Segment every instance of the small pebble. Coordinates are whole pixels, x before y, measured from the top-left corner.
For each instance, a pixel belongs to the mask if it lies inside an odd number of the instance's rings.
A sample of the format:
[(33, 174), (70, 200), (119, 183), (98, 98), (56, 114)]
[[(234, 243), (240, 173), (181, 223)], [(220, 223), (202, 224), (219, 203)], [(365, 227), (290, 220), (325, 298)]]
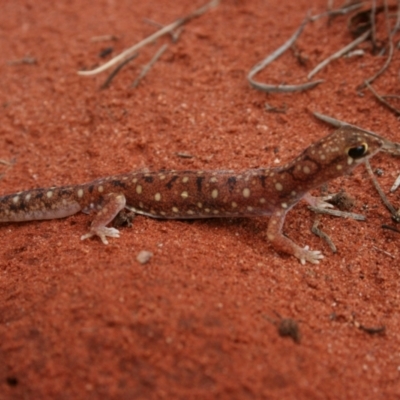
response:
[(153, 253), (145, 250), (141, 250), (143, 251), (140, 251), (136, 258), (136, 259), (139, 263), (143, 265), (149, 262), (153, 255)]

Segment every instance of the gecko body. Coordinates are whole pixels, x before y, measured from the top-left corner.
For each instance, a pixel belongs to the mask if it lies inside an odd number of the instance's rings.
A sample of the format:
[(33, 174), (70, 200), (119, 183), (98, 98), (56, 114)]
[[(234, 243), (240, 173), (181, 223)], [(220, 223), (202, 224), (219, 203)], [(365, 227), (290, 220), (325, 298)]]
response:
[(107, 245), (107, 237), (119, 237), (119, 230), (107, 226), (125, 207), (137, 214), (155, 218), (172, 219), (193, 219), (201, 218), (270, 216), (267, 233), (267, 237), (276, 250), (294, 255), (303, 263), (307, 262), (316, 263), (324, 256), (318, 251), (310, 251), (307, 247), (302, 248), (283, 235), (282, 229), (286, 214), (296, 203), (303, 199), (314, 205), (326, 207), (330, 205), (310, 195), (309, 191), (352, 170), (356, 166), (375, 154), (383, 147), (383, 139), (368, 134), (355, 128), (343, 127), (311, 145), (292, 161), (280, 167), (254, 169), (239, 171), (220, 170), (210, 171), (138, 171), (102, 178), (84, 184), (28, 190), (0, 197), (0, 222), (7, 222), (62, 218), (81, 211), (86, 212), (93, 210), (97, 212), (90, 229), (81, 239), (97, 236)]

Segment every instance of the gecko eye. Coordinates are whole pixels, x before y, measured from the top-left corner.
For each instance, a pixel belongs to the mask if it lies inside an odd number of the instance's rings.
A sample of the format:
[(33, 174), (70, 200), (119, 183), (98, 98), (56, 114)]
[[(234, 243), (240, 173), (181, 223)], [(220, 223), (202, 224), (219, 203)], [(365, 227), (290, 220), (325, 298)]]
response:
[(349, 156), (354, 159), (358, 159), (366, 155), (366, 154), (368, 150), (368, 145), (365, 143), (362, 144), (355, 147), (349, 148), (347, 153), (348, 153)]

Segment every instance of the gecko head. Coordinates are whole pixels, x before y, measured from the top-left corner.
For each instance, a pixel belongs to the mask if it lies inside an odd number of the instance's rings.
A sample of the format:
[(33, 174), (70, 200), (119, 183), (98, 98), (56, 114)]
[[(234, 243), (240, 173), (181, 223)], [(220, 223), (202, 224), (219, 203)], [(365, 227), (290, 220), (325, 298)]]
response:
[(330, 180), (340, 176), (350, 171), (355, 167), (381, 150), (386, 140), (376, 135), (370, 134), (353, 127), (344, 126), (313, 144), (305, 150), (295, 162), (293, 173), (295, 179), (302, 181), (309, 181), (312, 186), (316, 187)]
[(377, 135), (370, 134), (353, 127), (344, 126), (310, 146), (304, 153), (305, 157), (315, 162), (321, 167), (327, 166), (336, 168), (340, 171), (352, 169), (354, 166), (363, 162), (374, 155), (381, 150), (385, 140)]

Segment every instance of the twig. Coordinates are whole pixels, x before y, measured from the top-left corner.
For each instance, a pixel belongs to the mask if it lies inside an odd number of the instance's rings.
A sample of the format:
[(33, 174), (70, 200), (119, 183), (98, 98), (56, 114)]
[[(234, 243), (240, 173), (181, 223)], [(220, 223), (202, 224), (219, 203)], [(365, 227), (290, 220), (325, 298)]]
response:
[[(175, 31), (173, 31), (169, 32), (170, 35), (173, 42), (173, 43), (177, 42), (178, 39), (181, 33), (183, 28), (179, 28)], [(144, 21), (149, 24), (155, 26), (159, 28), (163, 28), (165, 26), (163, 25), (150, 19), (144, 18)]]
[(108, 87), (111, 82), (123, 67), (138, 56), (139, 53), (135, 53), (128, 58), (121, 62), (112, 72), (101, 86), (100, 89), (102, 89), (102, 90)]
[(381, 97), (385, 99), (387, 98), (391, 98), (399, 100), (400, 98), (400, 96), (398, 95), (382, 95)]
[(372, 247), (377, 251), (381, 252), (390, 257), (393, 259), (395, 259), (395, 257), (390, 253), (386, 251), (375, 246)]
[(27, 64), (32, 65), (37, 63), (37, 61), (35, 58), (27, 56), (17, 60), (12, 60), (7, 62), (8, 65), (16, 65)]
[(388, 33), (389, 45), (389, 53), (387, 58), (384, 64), (381, 69), (376, 72), (373, 76), (364, 81), (364, 83), (360, 85), (358, 89), (360, 90), (364, 88), (369, 84), (370, 84), (386, 70), (390, 63), (391, 62), (394, 50), (393, 38), (393, 34), (390, 30), (390, 28), (388, 18), (388, 6), (386, 1), (384, 1), (384, 8), (386, 19)]
[(136, 80), (132, 83), (131, 88), (133, 88), (137, 87), (139, 83), (146, 75), (155, 63), (158, 60), (168, 47), (168, 46), (169, 45), (165, 44), (164, 45), (160, 47), (148, 64), (144, 66), (140, 74)]
[(183, 17), (168, 25), (131, 47), (127, 49), (117, 56), (113, 58), (106, 63), (99, 67), (93, 70), (87, 71), (78, 71), (78, 74), (82, 76), (89, 76), (97, 74), (104, 71), (113, 66), (121, 62), (132, 55), (135, 52), (144, 46), (152, 42), (162, 36), (172, 31), (182, 25), (195, 18), (200, 16), (210, 9), (211, 7), (215, 7), (219, 4), (220, 0), (213, 0), (191, 13), (184, 17)]
[(369, 174), (374, 186), (378, 193), (381, 198), (382, 201), (388, 210), (389, 210), (393, 217), (398, 217), (398, 213), (397, 212), (393, 206), (388, 200), (386, 196), (383, 192), (380, 186), (375, 177), (369, 162), (367, 158), (365, 161), (366, 168), (368, 173)]
[(313, 22), (321, 18), (326, 16), (330, 17), (338, 15), (344, 15), (350, 12), (360, 8), (362, 7), (364, 3), (355, 3), (357, 4), (353, 4), (346, 7), (338, 8), (340, 9), (329, 10), (320, 14), (310, 17), (310, 20)]
[(260, 71), (283, 54), (283, 53), (293, 45), (302, 32), (305, 26), (309, 21), (308, 17), (304, 19), (304, 20), (294, 34), (280, 47), (268, 56), (263, 60), (255, 65), (250, 71), (247, 76), (247, 78), (251, 86), (256, 89), (261, 91), (270, 93), (275, 92), (289, 92), (302, 91), (310, 89), (320, 84), (323, 80), (314, 81), (305, 83), (300, 85), (274, 85), (266, 84), (253, 80), (253, 77)]
[(316, 213), (332, 215), (333, 216), (345, 218), (349, 218), (360, 221), (364, 221), (367, 219), (364, 215), (336, 210), (323, 208), (319, 208), (310, 206), (307, 208)]
[(381, 334), (385, 333), (386, 329), (386, 327), (385, 326), (375, 327), (367, 327), (363, 325), (360, 325), (358, 328), (371, 335), (380, 334)]
[(396, 33), (400, 26), (400, 0), (397, 0), (397, 17), (395, 27), (393, 29), (391, 33), (393, 35)]
[(194, 156), (190, 154), (181, 152), (176, 152), (178, 153), (175, 153), (177, 157), (189, 159), (194, 158)]
[(371, 32), (371, 30), (368, 30), (365, 32), (355, 40), (332, 55), (330, 56), (319, 64), (308, 74), (307, 78), (310, 79), (318, 72), (332, 61), (342, 56), (354, 48), (365, 40), (367, 39)]
[(366, 81), (365, 80), (365, 85), (377, 99), (380, 102), (390, 109), (393, 112), (398, 115), (400, 115), (400, 110), (393, 106), (388, 102), (381, 96), (377, 93), (373, 87)]
[(325, 240), (332, 251), (334, 253), (338, 252), (337, 251), (337, 249), (331, 238), (324, 232), (318, 228), (318, 226), (320, 222), (318, 218), (316, 218), (311, 229), (312, 232), (319, 237)]
[(286, 113), (288, 108), (286, 104), (284, 103), (282, 107), (278, 107), (272, 106), (268, 103), (265, 103), (264, 108), (266, 111), (276, 113)]
[(371, 38), (373, 46), (373, 50), (375, 51), (376, 47), (376, 28), (375, 24), (376, 12), (376, 0), (372, 0), (372, 3), (370, 16), (371, 34)]
[(398, 229), (394, 227), (389, 225), (384, 224), (380, 226), (385, 229), (387, 229), (393, 231), (397, 233), (400, 233), (400, 229), (399, 231)]
[(395, 181), (393, 185), (390, 190), (391, 193), (395, 191), (400, 185), (400, 174)]
[(110, 41), (115, 41), (119, 39), (114, 35), (103, 35), (101, 36), (96, 36), (91, 38), (90, 41), (93, 42)]

